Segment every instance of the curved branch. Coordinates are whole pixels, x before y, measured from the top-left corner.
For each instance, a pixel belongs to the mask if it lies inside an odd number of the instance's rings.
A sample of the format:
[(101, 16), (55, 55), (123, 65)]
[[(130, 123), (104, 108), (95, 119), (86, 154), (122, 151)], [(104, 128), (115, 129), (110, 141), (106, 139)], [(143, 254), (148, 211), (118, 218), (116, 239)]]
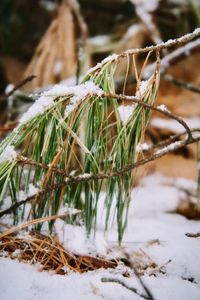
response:
[(145, 47), (147, 48), (137, 48), (128, 50), (120, 54), (114, 54), (109, 57), (108, 57), (89, 70), (87, 74), (90, 74), (101, 69), (103, 65), (109, 62), (115, 61), (120, 58), (127, 57), (127, 55), (130, 55), (144, 53), (151, 51), (160, 51), (160, 50), (175, 46), (178, 46), (182, 44), (187, 43), (196, 38), (200, 36), (200, 28), (196, 28), (193, 32), (187, 34), (179, 38), (173, 39), (171, 39), (166, 42), (161, 43), (156, 45)]
[(134, 96), (126, 96), (121, 94), (119, 95), (115, 95), (107, 94), (109, 95), (105, 95), (105, 97), (109, 97), (118, 99), (119, 100), (128, 100), (141, 105), (142, 106), (158, 112), (166, 116), (175, 120), (183, 126), (186, 131), (188, 135), (188, 139), (191, 139), (192, 137), (191, 131), (189, 127), (185, 121), (180, 117), (174, 114), (167, 109), (163, 109), (158, 106), (155, 106), (147, 103)]
[(121, 176), (125, 173), (129, 172), (138, 167), (152, 161), (162, 157), (179, 149), (184, 146), (200, 141), (200, 136), (196, 137), (192, 137), (190, 140), (186, 139), (183, 141), (175, 142), (171, 148), (169, 144), (169, 146), (157, 152), (150, 156), (137, 161), (136, 163), (133, 163), (123, 167), (123, 168), (116, 170), (113, 172), (108, 174), (104, 174), (100, 173), (95, 175), (81, 176), (83, 175), (73, 176), (68, 176), (64, 182), (57, 184), (55, 184), (45, 189), (40, 191), (36, 194), (23, 200), (12, 205), (7, 209), (0, 212), (0, 217), (1, 217), (6, 214), (10, 213), (22, 205), (26, 204), (28, 202), (32, 201), (35, 197), (36, 195), (39, 197), (44, 195), (45, 194), (54, 190), (73, 183), (87, 182), (97, 180), (109, 179), (115, 177)]

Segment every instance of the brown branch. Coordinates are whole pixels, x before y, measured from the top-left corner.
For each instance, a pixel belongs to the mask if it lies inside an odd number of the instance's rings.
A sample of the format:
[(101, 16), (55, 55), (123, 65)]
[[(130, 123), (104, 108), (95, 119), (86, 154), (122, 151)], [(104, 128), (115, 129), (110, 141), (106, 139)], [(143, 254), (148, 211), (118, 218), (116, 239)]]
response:
[(0, 239), (1, 239), (6, 236), (21, 230), (29, 226), (48, 221), (50, 221), (54, 220), (58, 218), (62, 218), (66, 216), (64, 215), (51, 215), (53, 216), (49, 216), (36, 219), (28, 221), (22, 224), (20, 224), (16, 226), (14, 226), (7, 230), (2, 233), (0, 233)]
[(172, 83), (177, 86), (188, 90), (195, 93), (200, 94), (200, 87), (194, 85), (190, 83), (185, 82), (181, 80), (179, 80), (170, 75), (166, 74), (167, 75), (163, 75), (162, 78), (167, 81)]
[(1, 97), (0, 100), (4, 100), (11, 96), (11, 94), (12, 96), (14, 92), (19, 89), (27, 83), (31, 81), (35, 78), (37, 77), (35, 75), (31, 75), (21, 81), (9, 92)]
[(16, 122), (12, 122), (12, 124), (5, 124), (4, 126), (0, 126), (0, 132), (6, 132), (11, 131), (15, 128), (17, 123)]
[[(177, 46), (188, 43), (192, 40), (200, 36), (200, 28), (196, 28), (193, 32), (187, 34), (179, 38), (173, 39), (174, 40), (171, 39), (166, 42), (144, 48), (137, 48), (128, 50), (120, 54), (115, 54), (115, 55), (110, 57), (110, 58), (111, 59), (107, 58), (100, 63), (99, 63), (88, 71), (88, 74), (90, 74), (102, 68), (102, 67), (105, 63), (114, 61), (120, 58), (127, 57), (127, 55), (131, 55), (144, 53), (152, 51), (159, 51), (163, 49), (166, 49), (170, 47)], [(152, 69), (154, 70), (153, 66)]]
[(103, 283), (117, 283), (124, 287), (132, 292), (133, 292), (144, 299), (151, 300), (153, 300), (153, 298), (148, 295), (146, 295), (138, 291), (136, 288), (128, 286), (126, 283), (119, 279), (115, 278), (110, 278), (105, 277), (101, 278), (101, 280)]
[(169, 111), (170, 110), (164, 109), (164, 110), (160, 108), (157, 106), (152, 105), (140, 100), (140, 99), (134, 96), (117, 95), (113, 95), (109, 94), (110, 95), (105, 95), (105, 97), (116, 98), (119, 100), (126, 100), (133, 101), (133, 102), (141, 105), (142, 106), (150, 109), (161, 113), (166, 116), (175, 120), (183, 126), (186, 131), (188, 135), (188, 138), (192, 138), (192, 135), (189, 127), (183, 119)]
[(200, 237), (200, 232), (196, 232), (198, 233), (185, 233), (186, 236), (192, 238), (196, 238)]
[[(174, 63), (176, 63), (182, 59), (183, 58), (187, 57), (189, 53), (195, 49), (200, 47), (200, 39), (197, 39), (197, 40), (190, 42), (190, 43), (183, 46), (182, 47), (175, 50), (161, 59), (161, 64), (160, 73), (163, 74), (164, 74), (169, 67)], [(155, 63), (153, 63), (147, 67), (144, 73), (144, 79), (149, 78), (149, 77), (153, 72), (155, 67)]]
[(155, 45), (149, 46), (145, 48), (139, 49), (141, 48), (132, 49), (128, 50), (121, 54), (119, 54), (119, 57), (123, 57), (127, 55), (128, 54), (135, 54), (142, 53), (164, 49), (175, 46), (178, 46), (189, 42), (195, 38), (199, 37), (200, 35), (200, 28), (196, 28), (193, 32), (187, 34), (175, 39), (171, 39), (165, 42)]
[[(106, 174), (100, 173), (95, 175), (81, 176), (83, 175), (73, 176), (68, 176), (64, 182), (57, 184), (55, 184), (45, 189), (38, 192), (37, 195), (39, 197), (44, 195), (45, 194), (54, 190), (73, 183), (87, 182), (97, 180), (102, 180), (120, 176), (124, 174), (125, 173), (129, 172), (138, 167), (152, 161), (162, 157), (179, 149), (184, 146), (200, 141), (200, 136), (198, 137), (192, 137), (192, 138), (188, 140), (188, 138), (183, 141), (181, 141), (177, 144), (174, 144), (174, 147), (168, 148), (167, 147), (162, 150), (159, 151), (148, 157), (142, 159), (134, 163), (127, 165), (120, 169), (118, 169), (110, 173)], [(5, 210), (0, 212), (0, 217), (1, 217), (6, 214), (10, 213), (22, 205), (33, 200), (34, 199), (36, 195), (27, 198), (10, 206), (9, 208)]]

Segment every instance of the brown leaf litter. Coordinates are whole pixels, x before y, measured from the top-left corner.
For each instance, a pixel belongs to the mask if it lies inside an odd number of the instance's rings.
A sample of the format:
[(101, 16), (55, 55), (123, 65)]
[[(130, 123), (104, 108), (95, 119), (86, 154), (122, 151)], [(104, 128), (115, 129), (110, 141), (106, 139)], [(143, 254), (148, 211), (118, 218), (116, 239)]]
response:
[(81, 255), (73, 254), (66, 250), (59, 242), (55, 237), (48, 235), (49, 236), (33, 231), (32, 232), (23, 234), (13, 234), (5, 236), (0, 240), (0, 256), (7, 257), (12, 259), (16, 259), (21, 262), (27, 262), (33, 265), (40, 265), (39, 271), (53, 271), (57, 274), (64, 275), (72, 271), (80, 273), (91, 271), (102, 268), (106, 269), (109, 268), (115, 268), (117, 265), (117, 261), (113, 260), (107, 260), (103, 258), (86, 255)]
[(0, 239), (0, 257), (8, 257), (17, 261), (39, 266), (39, 271), (52, 271), (56, 274), (63, 275), (69, 274), (71, 272), (83, 273), (89, 271), (93, 271), (101, 268), (106, 269), (114, 269), (121, 265), (128, 267), (125, 272), (123, 267), (122, 270), (122, 275), (125, 277), (129, 277), (131, 273), (131, 269), (134, 268), (139, 276), (146, 274), (150, 276), (156, 276), (160, 273), (165, 275), (166, 271), (165, 267), (170, 261), (162, 265), (159, 265), (155, 262), (141, 249), (135, 251), (130, 255), (126, 256), (126, 258), (106, 259), (101, 257), (97, 257), (89, 255), (80, 255), (72, 253), (64, 248), (55, 236), (47, 235), (34, 231), (26, 232), (28, 231), (23, 231), (20, 233), (15, 233), (5, 236)]

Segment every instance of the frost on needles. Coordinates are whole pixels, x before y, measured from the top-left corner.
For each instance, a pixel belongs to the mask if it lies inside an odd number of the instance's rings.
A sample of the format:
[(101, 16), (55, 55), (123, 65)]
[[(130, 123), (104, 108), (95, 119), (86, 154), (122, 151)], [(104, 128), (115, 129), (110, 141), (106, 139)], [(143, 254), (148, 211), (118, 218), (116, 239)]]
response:
[(66, 109), (65, 113), (69, 113), (74, 110), (76, 106), (80, 101), (85, 99), (87, 95), (95, 95), (99, 97), (103, 95), (103, 90), (93, 82), (92, 81), (88, 81), (84, 83), (76, 86), (73, 86), (69, 87), (62, 84), (58, 84), (54, 86), (49, 90), (42, 93), (41, 95), (35, 102), (28, 110), (28, 111), (24, 113), (19, 121), (19, 126), (23, 124), (25, 124), (35, 117), (42, 114), (48, 109), (54, 105), (54, 100), (59, 97), (64, 97), (71, 98), (70, 102)]

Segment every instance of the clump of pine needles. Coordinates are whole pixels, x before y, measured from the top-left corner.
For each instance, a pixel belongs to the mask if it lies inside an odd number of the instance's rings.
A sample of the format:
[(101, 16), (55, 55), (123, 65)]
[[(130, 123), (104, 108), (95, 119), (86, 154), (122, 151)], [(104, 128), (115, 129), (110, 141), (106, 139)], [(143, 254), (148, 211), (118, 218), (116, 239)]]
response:
[[(121, 59), (125, 60), (127, 67), (122, 94), (125, 95), (128, 74), (133, 70), (137, 82), (134, 94), (142, 101), (148, 104), (153, 104), (157, 93), (159, 82), (159, 52), (157, 52), (157, 62), (153, 75), (145, 82), (141, 81), (144, 69), (151, 53), (150, 51), (147, 55), (140, 73), (136, 69), (135, 54), (128, 53), (123, 57), (115, 55), (108, 58), (95, 68), (91, 69), (83, 80), (81, 85), (68, 90), (63, 89), (59, 90), (53, 89), (40, 97), (39, 101), (34, 103), (36, 110), (38, 105), (42, 106), (42, 111), (35, 114), (30, 111), (29, 117), (22, 117), (21, 121), (18, 126), (0, 145), (0, 156), (4, 155), (8, 149), (12, 151), (17, 150), (17, 154), (2, 160), (0, 164), (0, 203), (9, 195), (13, 205), (22, 200), (20, 195), (30, 195), (30, 184), (34, 185), (38, 191), (31, 199), (29, 207), (24, 200), (24, 205), (17, 207), (13, 210), (14, 221), (15, 225), (20, 221), (34, 219), (58, 214), (59, 209), (65, 206), (77, 209), (82, 211), (82, 217), (78, 219), (79, 224), (85, 224), (88, 235), (96, 230), (96, 225), (98, 202), (101, 191), (106, 190), (105, 208), (106, 212), (105, 229), (107, 229), (109, 221), (112, 216), (113, 205), (118, 226), (118, 238), (120, 243), (127, 223), (128, 211), (133, 183), (133, 175), (131, 171), (119, 176), (103, 180), (68, 183), (68, 179), (75, 174), (84, 177), (101, 173), (108, 174), (138, 160), (137, 144), (143, 143), (145, 131), (151, 113), (149, 108), (133, 103), (129, 107), (129, 117), (124, 121), (120, 113), (120, 107), (126, 107), (125, 101), (120, 102), (116, 95), (115, 72)], [(68, 222), (76, 222), (76, 218), (73, 216), (68, 218)], [(53, 227), (53, 220), (48, 224), (51, 231)], [(87, 85), (96, 88), (86, 90)], [(37, 229), (41, 229), (41, 225), (37, 225)]]

